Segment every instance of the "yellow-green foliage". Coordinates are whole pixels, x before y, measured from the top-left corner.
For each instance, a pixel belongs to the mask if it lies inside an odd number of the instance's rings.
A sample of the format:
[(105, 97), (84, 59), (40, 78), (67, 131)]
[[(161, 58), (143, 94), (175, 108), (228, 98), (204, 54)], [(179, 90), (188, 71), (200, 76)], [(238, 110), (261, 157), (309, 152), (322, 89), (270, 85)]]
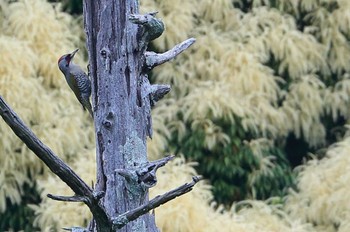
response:
[[(311, 146), (319, 146), (325, 143), (325, 129), (321, 122), (321, 116), (324, 111), (332, 111), (335, 119), (339, 116), (339, 112), (344, 116), (348, 116), (349, 91), (347, 78), (333, 88), (326, 88), (322, 81), (329, 79), (330, 71), (349, 70), (350, 48), (344, 34), (349, 35), (350, 29), (346, 23), (349, 16), (349, 3), (345, 1), (331, 1), (327, 4), (338, 2), (339, 8), (330, 13), (321, 7), (317, 1), (302, 1), (301, 9), (296, 9), (297, 1), (282, 1), (278, 6), (282, 12), (275, 8), (261, 7), (261, 5), (270, 5), (269, 1), (254, 1), (254, 7), (251, 13), (244, 14), (238, 10), (233, 8), (231, 0), (209, 1), (165, 1), (158, 2), (142, 1), (146, 6), (144, 10), (149, 11), (153, 8), (159, 9), (160, 16), (167, 25), (167, 29), (162, 37), (154, 42), (162, 51), (172, 46), (179, 40), (194, 36), (197, 40), (190, 53), (183, 54), (175, 61), (155, 70), (157, 80), (166, 83), (173, 83), (172, 97), (178, 97), (178, 101), (169, 103), (164, 101), (158, 104), (175, 104), (176, 109), (167, 112), (172, 129), (182, 129), (181, 122), (174, 123), (176, 112), (181, 112), (184, 116), (185, 121), (198, 122), (208, 125), (207, 119), (228, 118), (234, 125), (233, 116), (243, 117), (243, 125), (246, 129), (266, 137), (274, 139), (285, 136), (289, 132), (294, 132), (298, 138), (303, 136)], [(312, 24), (306, 27), (304, 33), (297, 28), (294, 17), (282, 11), (287, 11), (299, 16), (298, 10), (311, 12), (306, 15)], [(276, 73), (264, 64), (272, 55), (280, 64)], [(207, 129), (208, 143), (214, 143), (224, 136), (220, 133), (214, 135)], [(287, 91), (283, 90), (285, 82), (279, 75), (287, 74), (292, 79)], [(172, 13), (189, 22), (182, 31), (182, 24), (172, 18)], [(175, 36), (169, 28), (181, 28)], [(280, 98), (286, 98), (282, 107), (277, 105)], [(199, 22), (193, 25), (194, 15)], [(173, 41), (167, 46), (165, 41)], [(185, 30), (186, 36), (181, 35)]]
[[(349, 107), (350, 83), (347, 75), (342, 76), (342, 70), (349, 71), (350, 50), (345, 36), (349, 36), (350, 5), (348, 0), (330, 1), (308, 0), (304, 1), (282, 0), (275, 7), (267, 0), (253, 1), (253, 10), (248, 14), (232, 7), (232, 0), (178, 0), (141, 1), (143, 11), (159, 10), (167, 29), (162, 37), (155, 41), (156, 48), (164, 51), (192, 35), (198, 39), (193, 47), (174, 61), (155, 69), (156, 81), (174, 84), (170, 99), (160, 101), (153, 113), (154, 139), (150, 142), (149, 155), (154, 158), (163, 156), (167, 148), (167, 139), (174, 130), (181, 137), (186, 131), (184, 123), (175, 117), (179, 112), (183, 114), (185, 122), (191, 122), (194, 129), (198, 127), (205, 128), (206, 149), (210, 149), (216, 144), (225, 145), (230, 139), (216, 123), (215, 119), (224, 118), (233, 124), (237, 123), (235, 117), (242, 118), (242, 125), (248, 130), (267, 138), (248, 142), (258, 159), (261, 149), (273, 140), (292, 132), (305, 138), (311, 145), (318, 146), (324, 143), (325, 131), (320, 119), (323, 112), (331, 112), (335, 121), (339, 115), (349, 118), (350, 114)], [(75, 32), (81, 30), (71, 17), (54, 8), (44, 0), (22, 0), (10, 4), (6, 1), (0, 2), (0, 29), (0, 93), (44, 142), (64, 159), (69, 161), (87, 183), (94, 179), (94, 145), (92, 123), (68, 88), (62, 75), (57, 68), (57, 60), (59, 56), (79, 46)], [(190, 193), (156, 209), (157, 224), (162, 231), (176, 232), (181, 231), (250, 231), (268, 232), (293, 231), (336, 231), (332, 225), (339, 225), (339, 231), (348, 231), (349, 211), (346, 198), (348, 191), (347, 187), (348, 155), (350, 140), (346, 139), (329, 150), (327, 158), (319, 162), (312, 161), (303, 168), (299, 178), (300, 192), (291, 194), (288, 198), (287, 210), (292, 216), (287, 215), (279, 206), (253, 201), (239, 203), (227, 212), (210, 205), (212, 198), (209, 185), (201, 183)], [(45, 198), (47, 193), (70, 195), (68, 188), (58, 179), (47, 174), (47, 169), (15, 136), (4, 123), (0, 123), (0, 211), (6, 210), (5, 197), (9, 197), (13, 204), (21, 200), (21, 186), (36, 179), (44, 201), (40, 206), (31, 206), (37, 213), (36, 224), (43, 231), (69, 226), (79, 226), (86, 225), (91, 216), (86, 207), (80, 204), (56, 202)], [(190, 176), (196, 174), (191, 164), (186, 164), (183, 158), (178, 158), (159, 171), (158, 184), (151, 192), (152, 197), (191, 180)], [(299, 15), (309, 11), (306, 17), (312, 23), (301, 33), (294, 19), (290, 14)], [(333, 87), (327, 87), (321, 82), (328, 79), (331, 71), (338, 73), (339, 82)], [(276, 72), (264, 64), (272, 56), (281, 64)], [(342, 7), (330, 12), (321, 7), (320, 3), (325, 4), (337, 3)], [(271, 164), (268, 156), (259, 171), (268, 172)], [(284, 97), (285, 103), (278, 107), (278, 99)], [(288, 81), (292, 84), (285, 89), (281, 88)], [(281, 77), (286, 73), (291, 80), (285, 80)], [(315, 230), (308, 222), (318, 224)], [(244, 4), (239, 0), (233, 0), (237, 4)], [(249, 181), (254, 182), (254, 174)]]
[(320, 161), (316, 159), (310, 161), (302, 167), (300, 167), (301, 171), (298, 180), (298, 186), (299, 192), (293, 192), (289, 195), (286, 208), (294, 218), (298, 218), (303, 221), (313, 223), (317, 225), (318, 231), (333, 231), (344, 232), (350, 230), (349, 217), (350, 219), (350, 205), (348, 199), (348, 194), (350, 190), (349, 184), (350, 150), (350, 137), (347, 137), (346, 139), (330, 147), (327, 152), (327, 156)]
[[(43, 200), (39, 205), (31, 205), (31, 208), (35, 210), (37, 216), (33, 224), (41, 229), (41, 231), (48, 231), (57, 230), (60, 228), (74, 226), (87, 226), (91, 218), (91, 214), (88, 208), (82, 203), (63, 202), (53, 201), (45, 196), (49, 193), (59, 195), (70, 196), (75, 194), (58, 177), (51, 175), (48, 178), (38, 181), (38, 185), (42, 191), (41, 196)], [(86, 183), (93, 183), (95, 177), (95, 173), (96, 166), (94, 157), (95, 149), (91, 149), (82, 154), (77, 158), (72, 167), (82, 179), (86, 181)]]
[[(175, 61), (155, 70), (157, 81), (174, 84), (173, 96), (180, 100), (170, 104), (176, 104), (177, 110), (168, 112), (169, 118), (178, 115), (173, 111), (183, 113), (185, 121), (200, 123), (208, 125), (213, 123), (203, 119), (208, 119), (212, 121), (219, 118), (227, 118), (234, 124), (233, 115), (243, 118), (242, 124), (246, 129), (265, 137), (273, 139), (285, 136), (289, 131), (294, 132), (299, 138), (302, 134), (313, 147), (324, 143), (325, 132), (320, 120), (323, 111), (329, 107), (340, 107), (333, 104), (328, 105), (324, 104), (323, 97), (326, 87), (319, 81), (316, 70), (326, 77), (330, 72), (326, 60), (327, 45), (321, 44), (310, 34), (299, 32), (293, 17), (272, 8), (261, 7), (253, 9), (251, 13), (243, 14), (237, 10), (229, 7), (231, 1), (190, 1), (199, 6), (193, 6), (194, 13), (201, 21), (191, 29), (187, 36), (195, 36), (197, 41), (193, 48), (191, 53), (183, 54)], [(272, 56), (281, 63), (277, 73), (263, 64)], [(216, 143), (216, 141), (224, 141), (222, 133), (212, 134), (212, 130), (207, 130), (208, 143)], [(293, 79), (287, 92), (281, 89), (285, 82), (278, 74), (286, 73)], [(162, 16), (168, 28), (179, 28), (179, 25), (166, 15)], [(287, 99), (282, 107), (278, 107), (278, 99), (283, 98)], [(222, 22), (226, 22), (229, 14), (231, 24), (224, 26)], [(164, 38), (172, 37), (171, 32), (165, 31)], [(156, 45), (164, 49), (162, 42), (155, 41)], [(179, 17), (189, 17), (178, 12)], [(174, 1), (173, 6), (183, 4)], [(163, 100), (159, 105), (168, 103)], [(172, 126), (175, 121), (169, 120)], [(194, 19), (186, 18), (190, 22)]]
[[(76, 40), (74, 37), (64, 36), (71, 34), (70, 29), (73, 20), (67, 15), (55, 10), (51, 5), (42, 0), (24, 0), (9, 4), (7, 1), (1, 3), (1, 13), (2, 31), (0, 31), (0, 93), (5, 99), (44, 142), (65, 160), (73, 159), (87, 154), (86, 148), (94, 147), (92, 126), (88, 116), (82, 110), (79, 104), (65, 82), (64, 78), (57, 68), (57, 61), (60, 55), (74, 49)], [(9, 197), (12, 203), (20, 203), (23, 183), (31, 184), (31, 180), (46, 176), (47, 170), (25, 145), (15, 136), (5, 123), (0, 123), (0, 167), (1, 171), (0, 178), (0, 209), (2, 213), (6, 208), (5, 197)]]
[(293, 217), (317, 225), (317, 231), (327, 231), (331, 232), (335, 231), (342, 232), (350, 231), (350, 226), (349, 222), (350, 214), (350, 206), (348, 203), (348, 194), (350, 190), (349, 184), (350, 178), (349, 172), (350, 162), (350, 137), (347, 137), (346, 139), (330, 147), (327, 152), (327, 156), (322, 160), (315, 159), (310, 161), (301, 168), (298, 186), (299, 192), (292, 192), (288, 197), (286, 209)]
[[(190, 122), (193, 128), (200, 126), (205, 128), (206, 148), (210, 150), (213, 144), (226, 144), (228, 138), (215, 123), (215, 119), (224, 118), (235, 124), (235, 116), (241, 117), (243, 126), (250, 131), (272, 140), (283, 137), (292, 132), (298, 137), (303, 137), (312, 146), (319, 147), (324, 145), (326, 132), (320, 118), (326, 113), (331, 115), (335, 122), (341, 115), (349, 122), (350, 85), (349, 78), (350, 45), (348, 40), (350, 33), (350, 0), (332, 0), (328, 1), (308, 0), (302, 1), (286, 0), (280, 1), (254, 0), (250, 13), (244, 13), (232, 7), (232, 1), (241, 6), (248, 2), (241, 0), (218, 0), (178, 1), (165, 0), (161, 1), (141, 1), (145, 6), (144, 11), (159, 10), (159, 14), (167, 26), (163, 38), (154, 42), (157, 48), (164, 51), (175, 45), (164, 42), (177, 38), (169, 28), (182, 28), (171, 16), (161, 11), (171, 8), (178, 17), (185, 18), (189, 23), (184, 30), (189, 32), (183, 37), (179, 29), (182, 40), (192, 36), (197, 37), (197, 42), (188, 53), (182, 54), (174, 61), (156, 69), (154, 73), (157, 81), (173, 84), (172, 99), (159, 102), (154, 112), (158, 117), (162, 116), (166, 127), (157, 128), (155, 138), (150, 145), (153, 150), (158, 144), (159, 137), (166, 139), (169, 133), (177, 131), (179, 136), (184, 135), (185, 125), (176, 117), (180, 112), (186, 122)], [(346, 160), (350, 140), (346, 139), (330, 150), (327, 158), (319, 163), (316, 160), (305, 166), (299, 180), (300, 194), (291, 193), (288, 208), (294, 217), (303, 221), (318, 224), (316, 231), (348, 231), (349, 212), (346, 201), (348, 164)], [(300, 31), (294, 18), (302, 16), (306, 27)], [(272, 58), (279, 64), (274, 71), (265, 64)], [(187, 6), (191, 4), (191, 15), (186, 8), (184, 15), (178, 6), (183, 4)], [(278, 99), (284, 99), (283, 105), (279, 105)], [(329, 81), (335, 85), (326, 86)]]
[[(209, 158), (203, 153), (204, 159), (224, 159), (224, 155), (216, 150), (231, 144), (234, 138), (228, 134), (232, 130), (222, 127), (223, 121), (232, 128), (243, 128), (247, 134), (253, 134), (254, 139), (267, 138), (272, 142), (282, 141), (291, 133), (307, 142), (310, 147), (318, 148), (326, 144), (326, 130), (322, 120), (324, 113), (333, 111), (335, 121), (339, 116), (339, 112), (348, 113), (349, 92), (345, 85), (336, 89), (326, 87), (324, 82), (328, 80), (331, 73), (329, 54), (329, 44), (319, 40), (318, 36), (311, 33), (316, 26), (311, 26), (304, 32), (299, 29), (294, 16), (301, 13), (293, 11), (292, 5), (286, 1), (277, 8), (260, 6), (258, 1), (254, 1), (254, 6), (247, 14), (232, 6), (232, 0), (204, 1), (164, 1), (141, 1), (145, 6), (144, 11), (159, 10), (159, 15), (165, 23), (167, 29), (160, 39), (154, 40), (154, 45), (160, 50), (168, 49), (175, 45), (166, 42), (194, 37), (198, 40), (190, 49), (173, 61), (155, 69), (153, 75), (157, 82), (172, 83), (171, 99), (162, 100), (152, 112), (163, 122), (157, 128), (157, 121), (154, 122), (154, 138), (149, 147), (150, 154), (162, 155), (156, 148), (167, 148), (166, 139), (175, 132), (179, 141), (197, 130), (204, 134), (203, 150), (207, 149), (214, 154)], [(182, 36), (182, 24), (169, 15), (169, 7), (173, 13), (190, 22), (184, 29), (188, 34)], [(258, 179), (257, 174), (262, 173), (258, 168), (247, 179)], [(181, 28), (176, 35), (168, 28)], [(183, 14), (178, 5), (188, 6)], [(232, 151), (228, 156), (237, 156), (237, 152)], [(324, 99), (326, 95), (331, 96), (329, 101)], [(339, 104), (335, 104), (331, 99), (336, 99)]]
[[(296, 231), (300, 232), (313, 231), (309, 224), (293, 221), (277, 206), (268, 205), (264, 202), (254, 201), (241, 202), (239, 207), (234, 205), (230, 211), (225, 211), (220, 207), (216, 209), (215, 204), (210, 204), (212, 197), (209, 186), (203, 182), (199, 182), (192, 192), (174, 200), (161, 207), (155, 211), (157, 225), (161, 231), (166, 232), (180, 231), (187, 232), (197, 231), (204, 232), (217, 232), (221, 231), (244, 232), (249, 232), (254, 231), (265, 232)], [(185, 164), (184, 158), (177, 158), (159, 171), (158, 186), (150, 191), (152, 196), (161, 194), (186, 182), (188, 182), (191, 176), (196, 174), (193, 168), (193, 164)], [(244, 209), (237, 212), (236, 208), (240, 207)]]

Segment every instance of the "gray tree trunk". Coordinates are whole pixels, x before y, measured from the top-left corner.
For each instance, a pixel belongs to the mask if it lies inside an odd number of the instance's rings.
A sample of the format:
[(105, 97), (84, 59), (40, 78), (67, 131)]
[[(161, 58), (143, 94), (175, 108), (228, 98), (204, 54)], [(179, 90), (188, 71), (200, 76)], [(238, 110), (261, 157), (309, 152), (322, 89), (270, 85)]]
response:
[[(140, 39), (138, 35), (138, 25), (132, 23), (129, 19), (130, 14), (138, 14), (138, 0), (84, 0), (84, 9), (85, 29), (87, 37), (87, 47), (89, 55), (89, 68), (92, 85), (92, 101), (94, 109), (94, 118), (97, 146), (96, 150), (97, 172), (97, 179), (95, 190), (104, 192), (105, 195), (100, 202), (110, 218), (116, 217), (120, 214), (126, 212), (146, 203), (148, 199), (148, 188), (145, 188), (138, 183), (134, 183), (132, 178), (119, 174), (124, 172), (131, 175), (133, 170), (138, 170), (142, 164), (147, 163), (146, 137), (150, 132), (151, 125), (150, 104), (144, 103), (141, 96), (142, 68), (144, 59), (143, 50), (139, 45)], [(120, 231), (158, 231), (155, 225), (154, 217), (147, 213), (123, 227)], [(120, 169), (120, 173), (115, 171)]]
[(148, 189), (156, 184), (156, 170), (165, 165), (173, 156), (150, 162), (147, 160), (146, 137), (152, 137), (151, 107), (166, 94), (170, 91), (170, 85), (150, 85), (146, 73), (154, 67), (172, 59), (194, 43), (195, 39), (191, 38), (177, 45), (169, 51), (159, 54), (145, 50), (149, 42), (161, 35), (164, 30), (164, 26), (161, 20), (155, 18), (155, 12), (142, 15), (138, 14), (138, 0), (131, 1), (115, 0), (84, 0), (84, 17), (89, 57), (89, 71), (92, 84), (92, 101), (94, 108), (94, 118), (97, 146), (96, 150), (97, 178), (95, 189), (93, 189), (85, 182), (29, 129), (0, 95), (0, 114), (13, 131), (47, 166), (54, 173), (74, 191), (74, 196), (62, 196), (47, 194), (49, 198), (60, 201), (83, 202), (87, 205), (93, 215), (93, 219), (88, 228), (76, 227), (69, 228), (74, 232), (98, 231), (103, 232), (119, 231), (132, 232), (154, 232), (158, 230), (155, 224), (154, 216), (148, 212), (159, 206), (190, 191), (200, 178), (194, 176), (191, 183), (186, 183), (149, 201), (148, 196)]

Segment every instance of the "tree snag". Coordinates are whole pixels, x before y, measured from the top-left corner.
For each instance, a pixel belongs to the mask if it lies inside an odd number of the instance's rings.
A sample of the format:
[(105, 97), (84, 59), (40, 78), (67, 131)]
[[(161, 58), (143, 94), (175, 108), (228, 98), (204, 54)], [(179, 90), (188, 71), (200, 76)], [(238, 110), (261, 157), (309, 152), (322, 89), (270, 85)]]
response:
[(194, 43), (195, 39), (191, 38), (177, 45), (169, 51), (161, 54), (145, 51), (150, 41), (160, 36), (164, 30), (164, 25), (160, 19), (155, 18), (156, 12), (143, 15), (138, 14), (138, 1), (106, 0), (84, 0), (84, 20), (89, 58), (89, 73), (92, 84), (92, 102), (94, 110), (94, 119), (96, 143), (97, 181), (94, 189), (90, 188), (74, 171), (37, 138), (0, 96), (0, 115), (22, 141), (60, 178), (74, 191), (75, 196), (56, 196), (48, 193), (49, 198), (60, 201), (83, 202), (89, 207), (93, 215), (93, 219), (88, 228), (74, 227), (64, 229), (72, 231), (96, 231), (103, 232), (118, 231), (129, 232), (133, 231), (144, 232), (153, 232), (160, 231), (156, 228), (154, 215), (147, 212), (177, 197), (190, 191), (200, 178), (194, 176), (192, 181), (153, 199), (149, 201), (148, 189), (156, 185), (156, 171), (174, 157), (170, 156), (151, 162), (147, 160), (146, 137), (152, 137), (151, 107), (170, 91), (170, 85), (150, 84), (147, 74), (152, 68), (172, 59)]
[[(158, 55), (153, 53), (146, 58), (148, 43), (161, 35), (164, 30), (164, 25), (161, 20), (155, 18), (155, 12), (143, 15), (138, 14), (138, 1), (105, 0), (91, 1), (85, 0), (84, 5), (84, 16), (92, 86), (92, 100), (94, 108), (94, 118), (97, 142), (97, 152), (96, 156), (98, 168), (96, 190), (106, 192), (101, 202), (110, 218), (118, 218), (118, 225), (123, 224), (122, 231), (158, 231), (155, 225), (153, 215), (146, 213), (130, 223), (128, 218), (124, 218), (128, 223), (120, 223), (119, 216), (148, 203), (148, 189), (156, 184), (155, 172), (158, 166), (151, 168), (147, 160), (146, 137), (152, 137), (151, 106), (171, 90), (169, 85), (151, 85), (148, 80), (146, 72), (153, 68), (156, 64), (160, 64)], [(168, 61), (185, 49), (183, 45), (177, 51), (168, 55)], [(195, 40), (191, 39), (187, 49)], [(149, 66), (150, 60), (154, 60)]]

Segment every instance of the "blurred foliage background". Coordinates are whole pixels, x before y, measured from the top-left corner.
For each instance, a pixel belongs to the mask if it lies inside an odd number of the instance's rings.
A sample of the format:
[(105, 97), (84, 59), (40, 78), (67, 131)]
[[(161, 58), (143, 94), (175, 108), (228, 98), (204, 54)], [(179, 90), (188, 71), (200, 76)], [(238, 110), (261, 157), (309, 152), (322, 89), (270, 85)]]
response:
[[(198, 173), (206, 179), (192, 192), (156, 210), (157, 224), (162, 231), (326, 231), (350, 231), (350, 207), (347, 203), (350, 164), (348, 123), (350, 114), (350, 64), (350, 2), (346, 0), (250, 0), (178, 0), (141, 0), (141, 12), (158, 11), (167, 28), (164, 34), (152, 44), (152, 49), (161, 52), (192, 36), (198, 40), (191, 48), (173, 61), (155, 69), (150, 75), (151, 82), (171, 84), (173, 89), (167, 98), (159, 102), (153, 110), (154, 135), (148, 146), (150, 159), (156, 159), (170, 153), (176, 154), (178, 158), (160, 171), (158, 185), (150, 191), (152, 196), (160, 194), (189, 180), (191, 175)], [(69, 90), (57, 67), (57, 57), (77, 47), (84, 48), (81, 1), (3, 0), (0, 7), (0, 93), (44, 142), (72, 166), (89, 183), (94, 180), (94, 134), (91, 121)], [(82, 205), (48, 200), (45, 194), (71, 195), (69, 189), (48, 171), (42, 164), (13, 134), (4, 123), (0, 123), (0, 230), (58, 231), (61, 227), (86, 225), (90, 219), (88, 209)], [(81, 52), (77, 62), (86, 67), (86, 53)]]

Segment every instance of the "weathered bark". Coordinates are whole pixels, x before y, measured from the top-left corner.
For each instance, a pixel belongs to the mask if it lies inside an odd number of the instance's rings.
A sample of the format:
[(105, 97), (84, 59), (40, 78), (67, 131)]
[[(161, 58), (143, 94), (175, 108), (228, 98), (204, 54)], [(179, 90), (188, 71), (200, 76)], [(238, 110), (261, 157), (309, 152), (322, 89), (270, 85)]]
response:
[(83, 231), (97, 231), (101, 232), (122, 231), (152, 232), (158, 230), (155, 224), (154, 215), (149, 213), (152, 209), (192, 190), (193, 186), (199, 181), (199, 177), (193, 177), (194, 180), (149, 201), (148, 196), (148, 189), (154, 186), (157, 182), (156, 171), (174, 157), (170, 156), (151, 162), (147, 161), (146, 136), (152, 137), (151, 107), (166, 94), (170, 91), (170, 86), (157, 84), (151, 85), (146, 72), (154, 67), (172, 59), (194, 43), (194, 39), (187, 40), (167, 52), (160, 54), (146, 51), (149, 42), (162, 34), (164, 27), (162, 21), (154, 17), (156, 13), (138, 15), (138, 1), (110, 0), (84, 0), (84, 16), (89, 56), (89, 73), (92, 83), (92, 101), (94, 108), (94, 118), (96, 137), (96, 147), (97, 179), (95, 189), (90, 188), (76, 173), (37, 138), (0, 96), (0, 114), (20, 139), (59, 177), (74, 191), (75, 196), (56, 196), (48, 193), (49, 198), (60, 201), (83, 202), (90, 208), (94, 218), (88, 228), (73, 227), (67, 229), (74, 232)]
[[(109, 217), (113, 218), (119, 215), (146, 203), (148, 199), (148, 189), (143, 187), (136, 181), (126, 181), (125, 177), (116, 173), (116, 170), (136, 171), (147, 161), (146, 136), (150, 134), (151, 129), (150, 105), (144, 103), (141, 96), (142, 70), (144, 60), (143, 49), (139, 46), (138, 33), (138, 26), (129, 21), (129, 15), (138, 13), (138, 1), (110, 0), (98, 0), (94, 1), (84, 0), (84, 8), (85, 30), (86, 31), (90, 65), (90, 72), (92, 83), (92, 100), (94, 108), (94, 119), (97, 142), (96, 156), (97, 164), (97, 175), (96, 190), (105, 192), (102, 203)], [(154, 217), (148, 213), (124, 226), (120, 231), (158, 231), (155, 225)]]

